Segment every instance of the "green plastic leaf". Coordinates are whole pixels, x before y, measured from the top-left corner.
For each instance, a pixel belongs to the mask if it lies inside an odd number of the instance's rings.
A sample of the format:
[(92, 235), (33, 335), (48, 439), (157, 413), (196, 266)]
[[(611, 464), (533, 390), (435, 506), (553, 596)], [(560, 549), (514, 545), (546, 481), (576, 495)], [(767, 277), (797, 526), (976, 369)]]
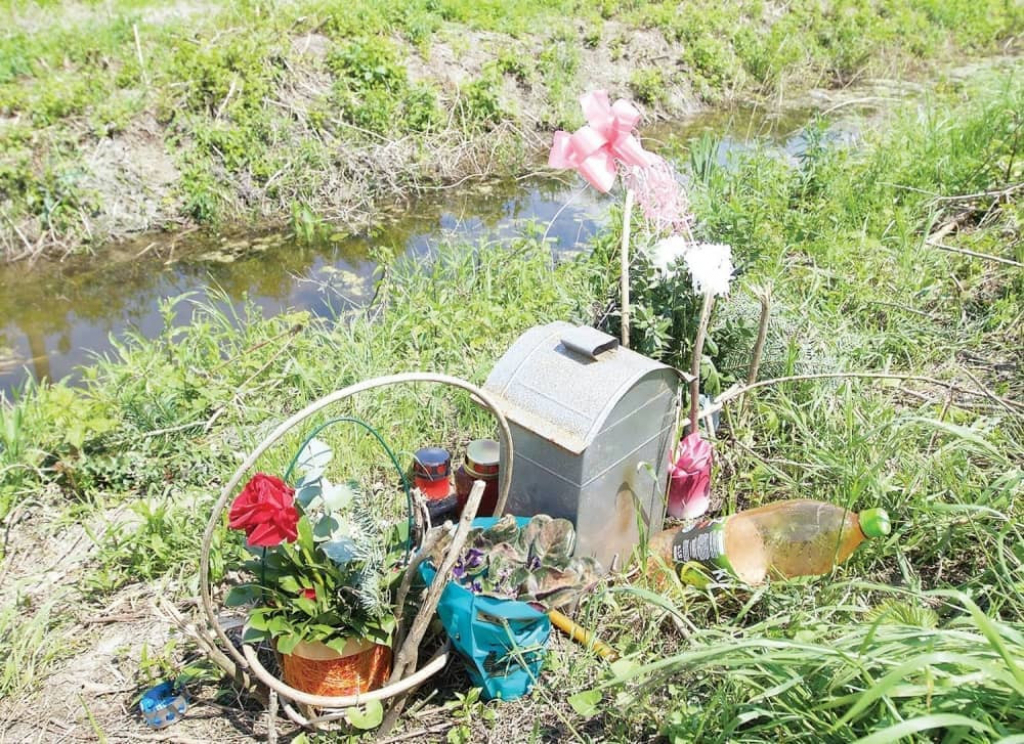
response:
[(345, 536), (331, 541), (322, 543), (321, 549), (325, 555), (337, 564), (343, 564), (349, 562), (355, 557), (356, 551), (356, 543), (349, 537)]
[(355, 493), (351, 486), (345, 483), (339, 484), (332, 484), (323, 478), (322, 496), (325, 512), (329, 514), (343, 509), (349, 505), (355, 497)]
[(278, 586), (282, 591), (293, 594), (297, 594), (301, 591), (302, 587), (294, 576), (286, 575), (282, 575), (278, 581)]
[(296, 634), (288, 633), (277, 636), (276, 641), (277, 650), (282, 654), (290, 655), (301, 641), (301, 637)]
[(326, 469), (332, 458), (332, 449), (325, 443), (315, 438), (307, 443), (298, 456), (296, 466), (299, 472), (309, 475), (317, 472), (321, 473)]
[(268, 619), (267, 624), (267, 631), (273, 636), (278, 636), (292, 633), (292, 627), (287, 618), (279, 616), (273, 616)]
[(250, 628), (257, 631), (266, 631), (268, 627), (267, 622), (267, 618), (265, 612), (255, 611), (250, 614), (246, 624), (246, 629)]
[(379, 701), (372, 701), (361, 708), (357, 707), (349, 708), (346, 713), (346, 717), (349, 723), (354, 727), (363, 730), (373, 729), (380, 725), (383, 719), (383, 704)]
[(314, 617), (319, 614), (316, 602), (305, 597), (301, 597), (294, 601), (297, 607), (310, 617)]
[(236, 607), (248, 604), (258, 599), (262, 594), (262, 589), (259, 585), (253, 584), (244, 584), (231, 587), (226, 596), (224, 602), (227, 607)]
[(577, 714), (584, 717), (591, 717), (598, 713), (602, 698), (602, 694), (600, 690), (592, 689), (575, 694), (569, 697), (568, 701)]
[(296, 501), (306, 513), (317, 504), (313, 503), (320, 497), (322, 492), (321, 479), (317, 478), (308, 483), (302, 483), (297, 490), (295, 496)]
[(313, 529), (313, 539), (318, 542), (329, 540), (340, 527), (340, 523), (335, 517), (328, 515), (323, 515), (316, 523)]
[(247, 625), (243, 630), (242, 641), (245, 643), (252, 645), (269, 640), (270, 634), (264, 630), (258, 630)]

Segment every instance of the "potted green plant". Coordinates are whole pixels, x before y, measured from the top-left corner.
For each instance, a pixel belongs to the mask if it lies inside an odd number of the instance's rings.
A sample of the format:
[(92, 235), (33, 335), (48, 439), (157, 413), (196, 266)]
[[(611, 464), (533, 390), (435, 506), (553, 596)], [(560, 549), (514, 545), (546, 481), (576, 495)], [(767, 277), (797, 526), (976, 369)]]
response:
[(294, 488), (279, 477), (257, 472), (233, 501), (229, 514), (229, 528), (245, 531), (246, 541), (240, 567), (252, 580), (233, 587), (224, 601), (229, 606), (250, 607), (243, 637), (247, 643), (268, 642), (278, 652), (285, 684), (315, 695), (336, 696), (356, 694), (380, 687), (386, 680), (391, 666), (391, 643), (395, 620), (390, 598), (402, 556), (395, 529), (380, 525), (361, 496), (357, 482), (331, 483), (325, 474), (332, 450), (315, 438), (304, 447), (295, 463), (301, 476)]

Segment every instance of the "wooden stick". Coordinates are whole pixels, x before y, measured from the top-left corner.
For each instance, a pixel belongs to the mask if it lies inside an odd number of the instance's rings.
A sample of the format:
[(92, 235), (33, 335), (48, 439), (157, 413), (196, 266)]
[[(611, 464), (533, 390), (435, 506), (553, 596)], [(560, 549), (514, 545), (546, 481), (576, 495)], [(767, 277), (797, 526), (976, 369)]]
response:
[(426, 598), (420, 609), (398, 654), (388, 683), (400, 681), (404, 677), (408, 670), (416, 667), (419, 645), (433, 615), (442, 593), (469, 534), (472, 522), (476, 515), (485, 487), (484, 481), (475, 481), (454, 536), (446, 554), (427, 592)]
[[(434, 614), (444, 588), (468, 538), (473, 520), (476, 516), (486, 485), (482, 480), (476, 480), (472, 487), (458, 526), (446, 553), (427, 591), (426, 597), (398, 654), (387, 684), (391, 685), (402, 680), (406, 673), (416, 669), (420, 644)], [(401, 714), (409, 693), (403, 693), (392, 698), (387, 712), (378, 732), (379, 736), (386, 735), (393, 727)]]
[(245, 669), (236, 663), (218, 648), (216, 641), (207, 630), (186, 619), (170, 602), (158, 596), (152, 603), (154, 610), (171, 620), (186, 636), (190, 638), (203, 653), (242, 689), (253, 695), (262, 702), (268, 702), (268, 690), (260, 685)]
[(630, 269), (629, 246), (631, 223), (631, 216), (634, 199), (633, 189), (627, 189), (623, 213), (623, 225), (622, 232), (620, 289), (621, 299), (621, 344), (628, 349), (630, 345)]
[(702, 309), (693, 351), (693, 356), (691, 364), (691, 374), (693, 378), (690, 383), (690, 434), (697, 432), (699, 407), (699, 391), (700, 365), (706, 332), (714, 302), (714, 295), (709, 292), (704, 294)]
[(440, 531), (433, 531), (425, 534), (421, 547), (412, 558), (403, 578), (396, 595), (396, 630), (395, 647), (402, 648), (405, 638), (403, 617), (405, 605), (410, 588), (418, 573), (419, 567), (433, 549), (440, 537)]
[(761, 311), (758, 329), (758, 333), (752, 355), (747, 377), (747, 385), (753, 384), (757, 378), (765, 344), (771, 306), (771, 289), (766, 287), (763, 291), (757, 292), (757, 297), (761, 305)]
[(276, 721), (278, 713), (278, 693), (274, 690), (270, 690), (269, 695), (269, 703), (267, 707), (267, 724), (268, 728), (267, 739), (268, 744), (277, 744), (278, 738), (276, 726)]

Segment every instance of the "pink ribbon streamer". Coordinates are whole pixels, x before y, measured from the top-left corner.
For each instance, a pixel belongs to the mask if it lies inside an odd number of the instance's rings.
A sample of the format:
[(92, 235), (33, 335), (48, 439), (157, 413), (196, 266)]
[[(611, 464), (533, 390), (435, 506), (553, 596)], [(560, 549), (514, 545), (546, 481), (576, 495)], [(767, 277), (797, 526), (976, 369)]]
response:
[(692, 218), (684, 189), (678, 181), (674, 170), (668, 162), (659, 156), (649, 153), (652, 162), (649, 167), (642, 169), (635, 168), (625, 175), (628, 188), (634, 189), (636, 200), (648, 222), (659, 232), (667, 232), (671, 234), (683, 234), (690, 238), (690, 225)]
[(611, 105), (606, 91), (598, 90), (585, 95), (580, 99), (583, 110), (588, 123), (571, 135), (563, 130), (556, 131), (548, 162), (551, 168), (575, 169), (592, 185), (602, 193), (607, 193), (614, 183), (616, 172), (616, 161), (628, 166), (646, 168), (653, 164), (655, 156), (644, 150), (639, 141), (632, 133), (640, 117), (640, 112), (628, 101), (620, 99)]
[(692, 433), (683, 438), (679, 446), (676, 462), (669, 465), (670, 483), (667, 510), (668, 515), (675, 518), (690, 519), (703, 515), (710, 506), (710, 483), (712, 459), (712, 446), (697, 433)]

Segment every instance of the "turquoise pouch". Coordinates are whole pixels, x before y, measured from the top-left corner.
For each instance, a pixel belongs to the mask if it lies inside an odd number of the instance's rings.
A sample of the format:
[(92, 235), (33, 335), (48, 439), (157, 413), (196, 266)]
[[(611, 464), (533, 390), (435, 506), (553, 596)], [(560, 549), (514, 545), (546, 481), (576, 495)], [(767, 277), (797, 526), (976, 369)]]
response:
[[(551, 625), (548, 616), (523, 602), (478, 595), (450, 580), (442, 593), (437, 609), (438, 615), (453, 646), (463, 661), (473, 684), (482, 688), (484, 699), (512, 700), (526, 694), (537, 679), (543, 666)], [(434, 567), (423, 561), (419, 570), (428, 586), (437, 574)], [(479, 518), (473, 521), (473, 527), (487, 528), (497, 522), (497, 518)], [(517, 518), (520, 526), (529, 522), (529, 518)]]

